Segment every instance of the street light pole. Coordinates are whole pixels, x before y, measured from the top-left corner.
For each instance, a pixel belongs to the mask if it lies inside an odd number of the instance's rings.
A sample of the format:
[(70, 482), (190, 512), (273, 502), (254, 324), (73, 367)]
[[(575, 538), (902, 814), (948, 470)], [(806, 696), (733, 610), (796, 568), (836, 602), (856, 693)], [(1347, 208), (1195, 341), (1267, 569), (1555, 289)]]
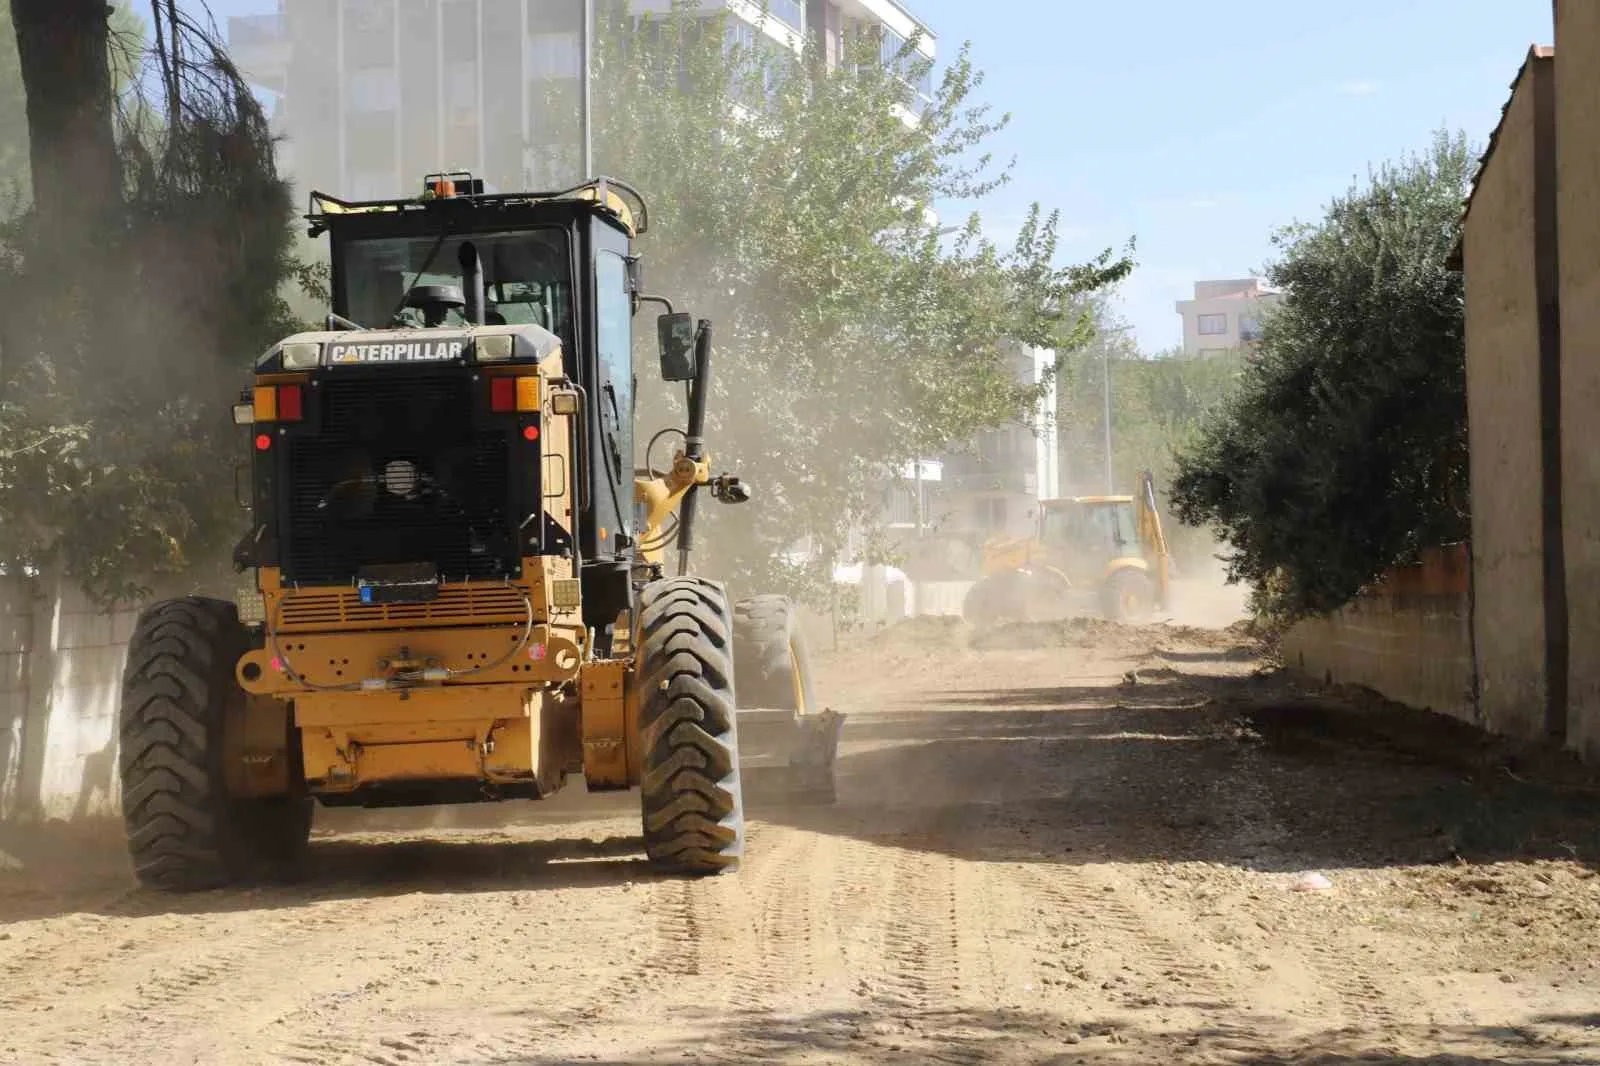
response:
[(579, 181), (587, 181), (594, 177), (593, 162), (591, 106), (592, 100), (592, 40), (594, 29), (594, 0), (582, 0), (580, 96), (581, 116), (581, 154), (582, 170)]
[(1099, 332), (1103, 358), (1103, 389), (1104, 411), (1103, 415), (1106, 494), (1110, 495), (1114, 493), (1112, 438), (1111, 374), (1110, 367), (1108, 335), (1125, 333), (1133, 329), (1130, 324), (1110, 330)]
[(1104, 435), (1106, 495), (1114, 494), (1113, 474), (1111, 408), (1111, 385), (1109, 355), (1109, 344), (1102, 337), (1102, 345), (1104, 372), (1103, 379), (1104, 409)]

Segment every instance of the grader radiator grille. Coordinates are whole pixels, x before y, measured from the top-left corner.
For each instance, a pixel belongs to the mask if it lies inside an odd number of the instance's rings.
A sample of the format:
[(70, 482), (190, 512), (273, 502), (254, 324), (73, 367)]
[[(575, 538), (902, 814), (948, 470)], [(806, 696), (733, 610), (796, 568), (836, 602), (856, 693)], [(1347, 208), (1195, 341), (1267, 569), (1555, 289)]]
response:
[(519, 557), (510, 508), (510, 452), (505, 429), (482, 425), (471, 377), (462, 370), (414, 372), (393, 369), (379, 374), (356, 372), (329, 378), (321, 385), (315, 418), (286, 442), (283, 528), (285, 579), (297, 585), (343, 586), (353, 583), (363, 567), (375, 564), (431, 563), (445, 581), (496, 579), (516, 575)]
[(525, 622), (526, 614), (522, 591), (514, 587), (502, 585), (460, 585), (443, 587), (434, 601), (428, 603), (376, 605), (363, 604), (354, 590), (317, 589), (288, 591), (282, 604), (279, 628), (283, 631), (316, 631), (356, 625), (375, 629), (388, 628)]

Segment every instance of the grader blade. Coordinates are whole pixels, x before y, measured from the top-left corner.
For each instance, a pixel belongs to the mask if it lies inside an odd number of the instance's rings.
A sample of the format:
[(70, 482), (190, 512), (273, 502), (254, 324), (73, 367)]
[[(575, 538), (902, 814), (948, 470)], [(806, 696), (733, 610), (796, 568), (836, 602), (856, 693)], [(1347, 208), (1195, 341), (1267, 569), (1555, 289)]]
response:
[(835, 765), (844, 716), (830, 709), (804, 716), (789, 710), (739, 710), (737, 724), (741, 779), (747, 798), (759, 802), (783, 802), (792, 804), (825, 805), (835, 802)]

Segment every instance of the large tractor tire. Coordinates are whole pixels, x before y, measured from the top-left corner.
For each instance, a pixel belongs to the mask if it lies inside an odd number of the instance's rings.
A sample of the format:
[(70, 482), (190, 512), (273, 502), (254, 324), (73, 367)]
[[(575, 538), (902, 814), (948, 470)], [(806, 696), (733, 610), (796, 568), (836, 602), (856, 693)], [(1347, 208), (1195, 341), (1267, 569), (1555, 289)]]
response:
[(816, 713), (808, 682), (810, 675), (809, 652), (790, 599), (781, 595), (762, 595), (740, 601), (734, 608), (734, 659), (742, 706), (789, 710), (805, 716)]
[(231, 602), (190, 596), (153, 604), (141, 614), (129, 646), (119, 713), (119, 764), (123, 813), (135, 875), (144, 886), (169, 891), (197, 891), (259, 876), (282, 877), (294, 874), (309, 839), (313, 802), (308, 795), (236, 800), (228, 794), (224, 764), (227, 731), (242, 718), (245, 695), (235, 679), (235, 664), (248, 647), (248, 636)]
[(1102, 611), (1108, 620), (1125, 624), (1144, 624), (1150, 620), (1155, 610), (1155, 585), (1147, 573), (1130, 567), (1116, 570), (1107, 581), (1102, 591)]
[(639, 725), (642, 745), (642, 820), (647, 856), (656, 866), (680, 873), (713, 874), (736, 869), (742, 859), (745, 834), (742, 791), (739, 771), (732, 636), (734, 619), (721, 583), (683, 576), (646, 585), (640, 596), (640, 649), (641, 653)]
[[(756, 737), (746, 737), (759, 760), (765, 746), (786, 765), (773, 776), (772, 793), (792, 803), (829, 805), (836, 801), (835, 763), (842, 717), (831, 711), (817, 711), (808, 649), (793, 602), (784, 595), (759, 595), (735, 604), (734, 659), (743, 718), (748, 726), (761, 722)], [(751, 782), (757, 793), (765, 794), (758, 782), (765, 770), (756, 772)]]
[(1033, 570), (1012, 570), (989, 575), (975, 584), (963, 600), (962, 617), (968, 624), (978, 628), (988, 628), (1005, 624), (1040, 622), (1058, 620), (1069, 615), (1073, 592), (1063, 577), (1047, 568)]
[(983, 628), (1009, 623), (1029, 621), (1030, 600), (1027, 575), (1020, 571), (1007, 571), (986, 576), (974, 584), (963, 599), (962, 618), (971, 626)]

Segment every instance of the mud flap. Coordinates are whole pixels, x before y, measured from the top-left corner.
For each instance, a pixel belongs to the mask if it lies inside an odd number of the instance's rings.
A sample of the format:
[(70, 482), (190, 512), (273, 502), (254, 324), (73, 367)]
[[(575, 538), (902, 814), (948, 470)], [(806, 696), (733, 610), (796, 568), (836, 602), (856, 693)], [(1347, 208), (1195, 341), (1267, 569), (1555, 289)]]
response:
[(836, 800), (835, 776), (838, 746), (845, 718), (828, 708), (817, 714), (801, 715), (789, 710), (740, 710), (737, 715), (740, 774), (747, 801), (816, 805), (828, 805)]

